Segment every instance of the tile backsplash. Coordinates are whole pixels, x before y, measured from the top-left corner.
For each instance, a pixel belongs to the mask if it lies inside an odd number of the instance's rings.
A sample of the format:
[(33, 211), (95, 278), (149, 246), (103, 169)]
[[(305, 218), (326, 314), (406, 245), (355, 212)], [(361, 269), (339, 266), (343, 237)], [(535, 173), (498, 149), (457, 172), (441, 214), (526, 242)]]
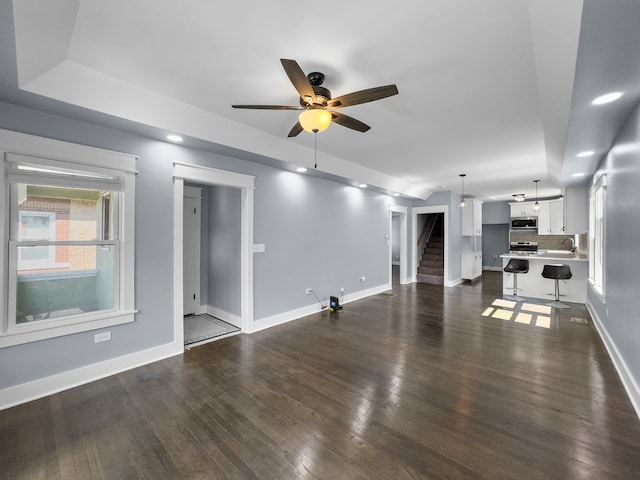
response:
[(576, 244), (577, 250), (581, 253), (586, 253), (587, 243), (587, 234), (573, 235), (539, 235), (532, 232), (510, 231), (510, 242), (523, 242), (527, 241), (538, 242), (538, 250), (571, 250), (571, 242), (566, 239), (577, 239)]

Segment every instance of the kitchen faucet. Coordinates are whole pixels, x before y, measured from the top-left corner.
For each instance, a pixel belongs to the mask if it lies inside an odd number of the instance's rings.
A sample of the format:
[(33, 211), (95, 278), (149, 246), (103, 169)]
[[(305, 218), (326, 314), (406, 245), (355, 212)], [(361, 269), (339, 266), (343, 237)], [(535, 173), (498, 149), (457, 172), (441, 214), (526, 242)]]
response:
[(568, 237), (562, 242), (563, 246), (567, 241), (571, 241), (571, 252), (574, 252), (576, 248), (575, 245), (575, 241), (573, 237)]

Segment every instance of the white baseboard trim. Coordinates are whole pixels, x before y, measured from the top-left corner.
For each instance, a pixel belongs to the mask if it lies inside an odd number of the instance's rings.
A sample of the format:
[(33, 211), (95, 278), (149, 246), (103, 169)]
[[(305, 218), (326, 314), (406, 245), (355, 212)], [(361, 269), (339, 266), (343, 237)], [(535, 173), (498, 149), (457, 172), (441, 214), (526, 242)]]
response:
[(6, 388), (0, 391), (0, 411), (5, 409), (50, 395), (85, 384), (131, 369), (184, 353), (184, 345), (173, 343), (169, 343), (141, 351), (118, 357), (32, 381)]
[[(299, 319), (304, 317), (321, 311), (320, 305), (316, 303), (311, 305), (292, 310), (260, 319), (254, 321), (249, 333), (253, 333), (282, 324)], [(373, 295), (378, 294), (391, 289), (391, 285), (387, 283), (365, 290), (359, 291), (345, 296), (340, 300), (342, 305)]]
[(221, 309), (208, 305), (206, 307), (206, 313), (217, 318), (235, 326), (241, 329), (241, 317), (237, 315), (233, 314)]
[(620, 378), (638, 418), (640, 418), (640, 389), (624, 359), (620, 354), (616, 345), (609, 334), (601, 320), (598, 316), (595, 310), (587, 297), (585, 304), (592, 318), (597, 331), (606, 348)]
[(463, 279), (459, 277), (459, 278), (453, 280), (447, 281), (444, 282), (444, 286), (449, 287), (453, 287), (463, 283), (464, 280)]
[(198, 305), (195, 308), (195, 312), (193, 313), (197, 315), (206, 314), (207, 312), (207, 305)]

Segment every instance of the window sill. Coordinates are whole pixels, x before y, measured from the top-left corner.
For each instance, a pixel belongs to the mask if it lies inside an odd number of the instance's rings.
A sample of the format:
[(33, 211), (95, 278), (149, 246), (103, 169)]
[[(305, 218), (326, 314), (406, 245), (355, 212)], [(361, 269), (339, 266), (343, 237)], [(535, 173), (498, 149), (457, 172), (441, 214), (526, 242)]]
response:
[(106, 328), (132, 322), (135, 320), (135, 311), (121, 312), (116, 312), (100, 313), (89, 316), (82, 320), (77, 320), (72, 323), (68, 319), (53, 320), (46, 325), (41, 324), (37, 325), (32, 322), (14, 327), (0, 335), (0, 348), (10, 347), (27, 343), (94, 330), (102, 328)]

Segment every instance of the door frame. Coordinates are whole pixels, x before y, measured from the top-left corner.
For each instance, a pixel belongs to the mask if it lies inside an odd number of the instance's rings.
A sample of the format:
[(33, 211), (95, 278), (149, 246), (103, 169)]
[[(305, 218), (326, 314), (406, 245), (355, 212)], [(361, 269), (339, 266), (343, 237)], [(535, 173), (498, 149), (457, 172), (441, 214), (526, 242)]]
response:
[(178, 162), (173, 162), (174, 194), (174, 213), (173, 251), (174, 283), (173, 287), (174, 307), (174, 342), (184, 348), (183, 314), (183, 212), (184, 180), (206, 185), (226, 186), (240, 189), (241, 193), (241, 281), (240, 290), (241, 304), (240, 308), (241, 330), (244, 334), (249, 332), (254, 319), (253, 298), (253, 246), (254, 176), (197, 165)]
[[(185, 198), (195, 199), (196, 203), (196, 223), (194, 235), (195, 237), (195, 246), (193, 254), (196, 258), (194, 275), (195, 277), (194, 292), (195, 296), (194, 303), (194, 314), (200, 314), (205, 313), (206, 311), (201, 302), (201, 282), (200, 278), (201, 272), (200, 264), (201, 252), (201, 225), (202, 217), (201, 213), (202, 203), (202, 188), (188, 186), (184, 186), (183, 203)], [(183, 242), (183, 250), (184, 248), (184, 240)]]
[(444, 226), (444, 286), (453, 286), (448, 282), (449, 274), (449, 216), (449, 205), (437, 205), (435, 206), (414, 207), (412, 210), (412, 250), (413, 266), (411, 274), (411, 281), (415, 283), (417, 280), (417, 267), (419, 263), (417, 252), (417, 242), (418, 238), (417, 225), (417, 218), (419, 214), (441, 213), (445, 216), (443, 220)]
[[(400, 236), (399, 240), (400, 252), (400, 261), (399, 284), (405, 284), (409, 283), (409, 279), (407, 276), (407, 269), (408, 265), (407, 250), (408, 224), (407, 226), (408, 207), (397, 205), (389, 205), (389, 231), (392, 232), (392, 218), (394, 214), (400, 215)], [(392, 251), (393, 239), (391, 236), (391, 241), (389, 247), (389, 285), (392, 285)]]

